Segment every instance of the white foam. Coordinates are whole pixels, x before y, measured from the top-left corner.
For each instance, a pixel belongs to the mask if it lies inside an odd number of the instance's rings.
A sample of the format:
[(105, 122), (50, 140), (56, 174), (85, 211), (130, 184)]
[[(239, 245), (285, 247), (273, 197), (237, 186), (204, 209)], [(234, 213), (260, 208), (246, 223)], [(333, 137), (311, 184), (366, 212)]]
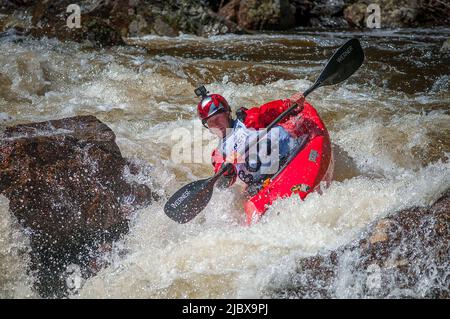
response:
[(15, 217), (9, 211), (9, 202), (6, 197), (0, 194), (0, 299), (9, 298), (36, 298), (35, 294), (31, 289), (33, 278), (27, 274), (27, 269), (29, 261), (28, 253), (30, 249), (30, 244), (28, 239)]
[(450, 183), (450, 162), (433, 164), (417, 172), (410, 171), (400, 176), (375, 180), (361, 177), (341, 182), (335, 182), (321, 195), (313, 193), (303, 202), (296, 198), (277, 201), (269, 210), (263, 221), (252, 227), (235, 226), (224, 218), (208, 222), (209, 215), (220, 216), (230, 214), (232, 196), (227, 192), (214, 195), (205, 213), (206, 220), (200, 216), (190, 224), (177, 225), (164, 216), (158, 204), (141, 212), (126, 245), (132, 252), (111, 269), (105, 270), (98, 276), (89, 280), (81, 292), (81, 297), (107, 296), (112, 297), (232, 297), (260, 297), (269, 284), (273, 286), (282, 281), (294, 265), (295, 256), (312, 254), (323, 249), (332, 249), (353, 239), (368, 223), (393, 211), (416, 205), (427, 205), (435, 201)]
[[(358, 236), (363, 228), (375, 219), (402, 208), (432, 203), (449, 184), (449, 161), (444, 155), (450, 120), (446, 109), (435, 109), (434, 104), (449, 102), (445, 76), (437, 79), (430, 95), (417, 94), (413, 95), (380, 88), (369, 81), (360, 85), (348, 83), (332, 87), (322, 87), (308, 97), (325, 121), (332, 141), (349, 154), (364, 175), (334, 183), (322, 195), (312, 194), (303, 202), (295, 198), (277, 201), (260, 223), (251, 228), (243, 227), (242, 189), (239, 185), (227, 191), (216, 191), (206, 210), (190, 223), (182, 225), (174, 223), (162, 212), (166, 198), (185, 183), (212, 175), (211, 163), (178, 165), (169, 158), (174, 141), (169, 138), (177, 128), (191, 129), (200, 125), (196, 115), (197, 98), (193, 96), (193, 79), (203, 79), (210, 71), (194, 58), (174, 57), (165, 55), (137, 57), (124, 49), (112, 49), (97, 51), (80, 51), (80, 45), (50, 40), (37, 41), (28, 39), (24, 43), (0, 42), (0, 51), (9, 53), (0, 56), (0, 71), (14, 83), (11, 93), (16, 99), (1, 104), (0, 120), (19, 122), (37, 121), (83, 114), (93, 114), (112, 128), (124, 157), (136, 157), (154, 167), (137, 179), (157, 189), (163, 199), (136, 213), (130, 233), (122, 242), (114, 244), (129, 253), (113, 253), (112, 266), (89, 280), (81, 290), (82, 297), (262, 297), (267, 289), (279, 286), (294, 272), (296, 258), (339, 246)], [(211, 92), (224, 95), (233, 108), (258, 106), (271, 100), (285, 98), (298, 91), (304, 91), (313, 83), (307, 79), (280, 80), (267, 84), (235, 83), (231, 80), (237, 65), (225, 69), (214, 81), (206, 77), (206, 86)], [(305, 40), (329, 46), (342, 42), (343, 36), (331, 36), (325, 32), (317, 39), (311, 35), (282, 35), (218, 36), (207, 39), (183, 35), (176, 38), (149, 37), (145, 39), (168, 47), (206, 45), (209, 49), (223, 43), (237, 46), (282, 40)], [(22, 258), (15, 253), (17, 242), (9, 239), (17, 229), (6, 217), (5, 200), (0, 197), (1, 211), (5, 213), (1, 239), (5, 241), (5, 296), (29, 296)], [(30, 55), (30, 74), (36, 78), (38, 86), (23, 84), (16, 57)], [(409, 38), (408, 32), (392, 30), (370, 33), (375, 38)], [(342, 270), (338, 292), (343, 297), (348, 291), (348, 275)], [(311, 62), (302, 70), (289, 66), (293, 72), (319, 71), (318, 62)], [(242, 64), (244, 68), (260, 64), (270, 69), (280, 65), (251, 61)], [(221, 62), (220, 58), (205, 57), (199, 61), (212, 64)], [(195, 136), (187, 144), (199, 143), (199, 137)], [(416, 155), (433, 154), (424, 160)], [(39, 89), (47, 85), (43, 96)], [(214, 141), (210, 134), (205, 142)]]

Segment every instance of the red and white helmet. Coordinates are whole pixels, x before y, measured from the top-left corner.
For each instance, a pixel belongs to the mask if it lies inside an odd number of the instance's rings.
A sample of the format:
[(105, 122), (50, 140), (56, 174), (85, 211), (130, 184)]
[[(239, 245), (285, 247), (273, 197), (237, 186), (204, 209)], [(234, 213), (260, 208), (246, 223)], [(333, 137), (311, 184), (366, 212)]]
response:
[(218, 94), (213, 94), (204, 97), (197, 107), (198, 109), (198, 115), (204, 124), (208, 118), (217, 113), (221, 111), (230, 112), (232, 111), (228, 103), (224, 97)]

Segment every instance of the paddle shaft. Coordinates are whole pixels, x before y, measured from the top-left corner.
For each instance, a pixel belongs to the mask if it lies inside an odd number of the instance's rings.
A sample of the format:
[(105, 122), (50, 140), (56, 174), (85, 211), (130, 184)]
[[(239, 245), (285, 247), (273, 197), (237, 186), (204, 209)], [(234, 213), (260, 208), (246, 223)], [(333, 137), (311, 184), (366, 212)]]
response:
[[(294, 109), (298, 106), (296, 103), (290, 107), (277, 117), (266, 129), (266, 133), (276, 125), (282, 120)], [(305, 97), (315, 90), (317, 88), (320, 86), (320, 83), (315, 82), (314, 85), (307, 89), (303, 94), (304, 98)]]

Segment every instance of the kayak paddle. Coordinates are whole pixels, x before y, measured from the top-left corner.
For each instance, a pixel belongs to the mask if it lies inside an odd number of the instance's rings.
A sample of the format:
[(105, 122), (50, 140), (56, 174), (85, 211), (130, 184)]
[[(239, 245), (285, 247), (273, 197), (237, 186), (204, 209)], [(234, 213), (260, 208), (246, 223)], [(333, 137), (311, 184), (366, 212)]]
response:
[[(180, 223), (185, 223), (191, 220), (206, 207), (210, 200), (212, 195), (215, 183), (229, 167), (230, 163), (226, 163), (213, 177), (193, 182), (186, 185), (176, 192), (167, 202), (164, 207), (164, 211), (168, 217)], [(351, 39), (341, 46), (328, 61), (325, 67), (313, 85), (303, 93), (305, 97), (319, 87), (337, 84), (345, 80), (358, 70), (364, 60), (364, 54), (358, 39)], [(293, 110), (298, 106), (294, 104), (276, 118), (265, 130), (265, 134), (287, 116)]]

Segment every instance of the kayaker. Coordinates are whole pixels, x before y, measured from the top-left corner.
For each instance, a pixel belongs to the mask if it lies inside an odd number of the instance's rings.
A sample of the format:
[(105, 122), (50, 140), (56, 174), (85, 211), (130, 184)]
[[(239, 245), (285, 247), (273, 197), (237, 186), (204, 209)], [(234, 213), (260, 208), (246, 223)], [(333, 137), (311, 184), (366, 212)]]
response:
[[(215, 172), (219, 171), (226, 162), (233, 164), (228, 171), (223, 174), (217, 185), (223, 189), (234, 184), (237, 176), (249, 186), (248, 190), (260, 188), (265, 179), (277, 172), (272, 170), (270, 174), (266, 174), (275, 163), (277, 169), (294, 149), (305, 142), (307, 133), (298, 114), (302, 111), (305, 98), (302, 93), (296, 93), (290, 98), (268, 102), (260, 106), (248, 109), (243, 107), (237, 110), (235, 120), (231, 116), (231, 109), (225, 98), (218, 94), (208, 95), (207, 89), (203, 86), (195, 90), (196, 94), (202, 98), (198, 105), (198, 114), (204, 126), (221, 139), (219, 146), (212, 152), (212, 162)], [(270, 162), (262, 161), (258, 153), (254, 156), (248, 155), (248, 142), (257, 135), (257, 131), (265, 128), (283, 112), (294, 103), (298, 103), (298, 107), (284, 120), (272, 129), (266, 137), (259, 144), (259, 152), (263, 147), (267, 147), (265, 154), (269, 154)]]

